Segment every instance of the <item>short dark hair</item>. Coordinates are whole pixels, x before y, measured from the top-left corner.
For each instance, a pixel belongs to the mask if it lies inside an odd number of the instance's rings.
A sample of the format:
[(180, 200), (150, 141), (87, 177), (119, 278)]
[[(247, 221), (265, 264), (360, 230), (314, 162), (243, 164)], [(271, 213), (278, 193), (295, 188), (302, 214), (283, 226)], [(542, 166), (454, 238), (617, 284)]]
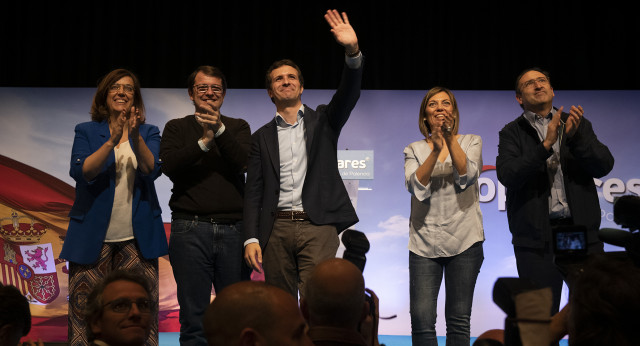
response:
[(525, 74), (531, 71), (535, 71), (541, 73), (546, 77), (549, 82), (549, 84), (551, 83), (550, 78), (550, 73), (538, 67), (529, 67), (531, 68), (524, 69), (517, 77), (515, 81), (515, 90), (516, 94), (520, 94), (521, 93), (520, 86), (520, 80), (524, 75)]
[(88, 340), (91, 341), (95, 340), (95, 336), (92, 331), (90, 326), (102, 316), (104, 307), (103, 294), (106, 287), (111, 283), (118, 281), (128, 281), (138, 284), (143, 287), (149, 298), (151, 297), (152, 293), (151, 284), (144, 274), (136, 270), (122, 269), (118, 269), (111, 272), (101, 281), (94, 287), (88, 296), (84, 311), (84, 315), (87, 326), (86, 328)]
[(297, 70), (298, 75), (298, 79), (302, 87), (304, 87), (304, 79), (300, 68), (292, 60), (288, 59), (283, 59), (275, 62), (267, 69), (265, 77), (265, 86), (267, 90), (270, 90), (272, 80), (270, 75), (272, 71), (283, 66), (290, 66)]
[(2, 285), (0, 282), (0, 329), (6, 325), (13, 325), (15, 329), (22, 329), (22, 336), (26, 335), (29, 333), (31, 326), (31, 317), (29, 303), (25, 296), (15, 287), (10, 285)]
[(448, 88), (436, 86), (429, 89), (422, 101), (419, 112), (419, 128), (421, 133), (426, 137), (430, 135), (432, 130), (427, 122), (425, 121), (427, 116), (426, 111), (426, 107), (430, 99), (440, 92), (444, 92), (448, 95), (451, 100), (453, 108), (452, 114), (455, 122), (452, 131), (454, 135), (458, 133), (459, 125), (459, 112), (456, 99), (452, 92)]
[(243, 329), (250, 328), (265, 336), (281, 323), (287, 323), (286, 320), (281, 319), (284, 307), (289, 306), (294, 310), (298, 309), (295, 298), (289, 293), (280, 288), (261, 281), (240, 281), (226, 287), (219, 292), (217, 296), (205, 311), (203, 319), (203, 329), (209, 345), (230, 345), (237, 342)]
[(307, 306), (309, 315), (308, 322), (312, 325), (352, 328), (357, 327), (362, 320), (363, 308), (365, 304), (365, 285), (364, 278), (356, 265), (349, 261), (342, 258), (331, 258), (320, 263), (316, 266), (305, 284), (305, 293), (303, 298)]
[(193, 88), (195, 84), (195, 79), (198, 73), (201, 72), (208, 76), (215, 77), (220, 79), (222, 83), (223, 92), (226, 92), (227, 88), (227, 84), (225, 76), (222, 71), (222, 70), (216, 67), (208, 65), (202, 65), (195, 69), (189, 76), (187, 81), (188, 85), (189, 93), (191, 93)]
[(90, 114), (93, 121), (101, 122), (109, 118), (110, 114), (105, 103), (109, 92), (109, 88), (120, 79), (128, 76), (132, 78), (134, 85), (133, 105), (139, 110), (143, 124), (144, 122), (145, 109), (141, 93), (141, 89), (139, 81), (135, 74), (128, 70), (120, 68), (110, 72), (99, 80), (96, 92), (93, 99)]

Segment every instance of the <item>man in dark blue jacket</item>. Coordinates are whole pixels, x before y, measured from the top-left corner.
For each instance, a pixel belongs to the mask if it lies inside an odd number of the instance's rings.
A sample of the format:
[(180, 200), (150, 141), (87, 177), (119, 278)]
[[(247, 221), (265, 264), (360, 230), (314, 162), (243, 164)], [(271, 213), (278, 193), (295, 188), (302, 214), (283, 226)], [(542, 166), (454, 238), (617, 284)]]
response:
[(289, 60), (282, 60), (275, 63), (268, 69), (266, 76), (267, 91), (277, 110), (275, 118), (254, 133), (247, 171), (244, 211), (245, 259), (248, 265), (259, 271), (264, 267), (266, 281), (279, 287), (297, 297), (298, 291), (303, 292), (304, 283), (314, 266), (321, 261), (335, 256), (339, 244), (338, 233), (359, 221), (337, 169), (337, 144), (339, 135), (359, 97), (362, 72), (362, 56), (359, 49), (357, 37), (345, 14), (327, 10), (325, 17), (337, 42), (345, 48), (346, 62), (339, 88), (328, 105), (322, 105), (314, 110), (302, 104), (301, 97), (304, 87), (302, 75), (296, 64)]
[(501, 130), (499, 136), (499, 150), (496, 164), (498, 180), (507, 188), (507, 213), (519, 276), (531, 280), (541, 287), (551, 287), (553, 294), (552, 314), (558, 312), (562, 287), (563, 276), (553, 262), (552, 229), (561, 226), (577, 225), (586, 227), (589, 253), (603, 252), (603, 245), (596, 235), (600, 225), (600, 210), (598, 197), (593, 178), (601, 178), (613, 169), (614, 159), (607, 147), (598, 140), (589, 121), (583, 116), (584, 112), (581, 106), (571, 106), (569, 113), (562, 113), (563, 107), (557, 109), (552, 106), (554, 95), (548, 73), (537, 68), (524, 70), (516, 80), (516, 98), (525, 112)]

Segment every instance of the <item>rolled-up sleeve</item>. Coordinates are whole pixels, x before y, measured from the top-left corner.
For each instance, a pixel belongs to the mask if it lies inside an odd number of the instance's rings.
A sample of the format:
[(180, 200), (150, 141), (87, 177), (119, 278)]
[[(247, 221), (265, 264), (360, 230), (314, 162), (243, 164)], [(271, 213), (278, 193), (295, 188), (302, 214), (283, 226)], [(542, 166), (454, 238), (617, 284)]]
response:
[(413, 147), (411, 145), (404, 148), (405, 163), (404, 167), (405, 175), (405, 185), (407, 190), (420, 201), (423, 201), (427, 199), (431, 196), (431, 191), (430, 187), (431, 183), (424, 185), (416, 178), (416, 171), (422, 163), (419, 160)]
[[(158, 127), (154, 125), (146, 125), (149, 129), (144, 139), (145, 143), (153, 155), (154, 159), (154, 168), (147, 176), (154, 180), (158, 178), (162, 174), (161, 170), (161, 166), (162, 162), (159, 155), (161, 139), (160, 133)], [(137, 172), (140, 172), (139, 168)], [(141, 174), (144, 176), (144, 174), (140, 173)]]
[(86, 125), (78, 124), (75, 128), (75, 135), (72, 147), (70, 167), (70, 175), (76, 182), (91, 183), (91, 181), (87, 182), (84, 177), (83, 170), (84, 162), (88, 156), (92, 154), (89, 142), (89, 135), (87, 132)]
[(455, 183), (463, 190), (475, 184), (481, 172), (483, 164), (482, 157), (482, 140), (480, 136), (476, 136), (474, 135), (469, 143), (462, 143), (464, 151), (466, 155), (466, 161), (467, 173), (460, 176), (454, 166), (453, 173)]

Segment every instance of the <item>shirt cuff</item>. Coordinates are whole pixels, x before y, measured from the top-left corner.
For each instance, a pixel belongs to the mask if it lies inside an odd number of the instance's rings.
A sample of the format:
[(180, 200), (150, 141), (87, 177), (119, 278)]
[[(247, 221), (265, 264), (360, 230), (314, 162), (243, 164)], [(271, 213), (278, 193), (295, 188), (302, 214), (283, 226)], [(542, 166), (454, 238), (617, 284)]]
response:
[(409, 192), (413, 194), (419, 201), (423, 201), (431, 197), (431, 180), (427, 185), (423, 185), (418, 179), (415, 172), (410, 176), (408, 184)]
[(345, 55), (345, 61), (347, 66), (352, 69), (357, 69), (361, 67), (363, 58), (361, 51), (356, 56), (352, 57), (350, 57)]
[(256, 238), (250, 238), (245, 241), (243, 246), (245, 246), (245, 248), (248, 244), (255, 243), (259, 243), (258, 239)]
[(198, 142), (199, 147), (200, 147), (203, 152), (208, 152), (210, 150), (204, 143), (202, 139), (199, 139)]
[(218, 138), (225, 130), (225, 127), (223, 123), (220, 123), (220, 126), (218, 130), (214, 136), (214, 138)]

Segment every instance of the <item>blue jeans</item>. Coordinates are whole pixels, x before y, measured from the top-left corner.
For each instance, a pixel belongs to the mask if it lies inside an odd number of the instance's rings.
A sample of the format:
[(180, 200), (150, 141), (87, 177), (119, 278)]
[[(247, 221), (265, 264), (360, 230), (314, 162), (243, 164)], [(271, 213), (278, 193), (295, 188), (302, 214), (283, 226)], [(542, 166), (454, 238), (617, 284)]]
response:
[(410, 252), (409, 257), (410, 289), (410, 309), (413, 345), (438, 346), (435, 327), (437, 311), (437, 300), (444, 272), (446, 298), (445, 303), (446, 335), (446, 345), (470, 345), (470, 320), (474, 289), (481, 265), (484, 259), (482, 242), (478, 242), (460, 254), (452, 257), (436, 258), (425, 258)]
[(180, 330), (180, 342), (181, 346), (190, 345), (207, 345), (203, 330), (202, 320), (204, 313), (210, 302), (212, 285), (217, 293), (230, 284), (249, 278), (250, 272), (244, 264), (243, 255), (242, 221), (232, 224), (218, 224), (196, 218), (192, 220), (176, 219), (172, 220), (169, 250), (169, 256), (177, 286), (177, 296), (180, 307), (179, 320), (181, 325)]

